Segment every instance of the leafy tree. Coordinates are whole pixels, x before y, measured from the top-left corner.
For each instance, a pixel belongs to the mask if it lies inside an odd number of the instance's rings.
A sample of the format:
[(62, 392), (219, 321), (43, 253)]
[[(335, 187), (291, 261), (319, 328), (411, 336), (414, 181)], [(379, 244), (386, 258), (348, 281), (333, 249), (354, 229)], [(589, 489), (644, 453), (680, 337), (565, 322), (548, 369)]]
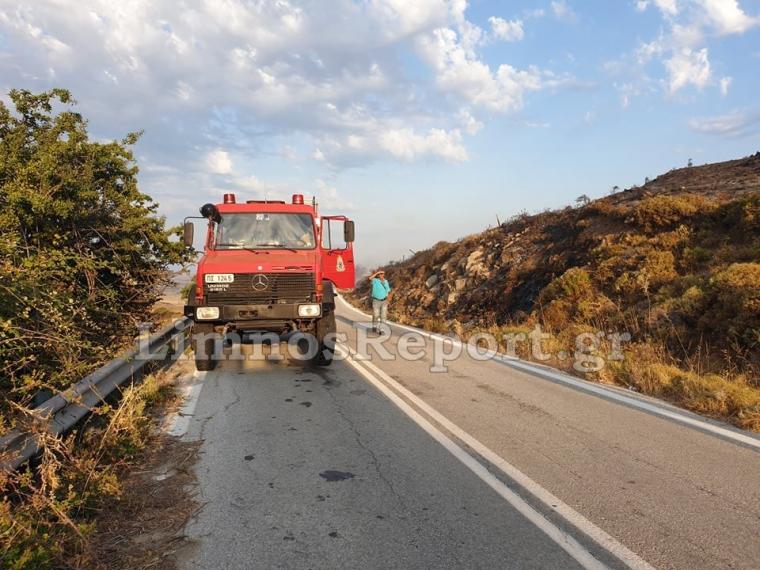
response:
[(578, 206), (584, 206), (590, 203), (592, 201), (591, 200), (587, 195), (583, 194), (582, 195), (576, 198), (575, 201)]
[(137, 187), (137, 167), (130, 148), (138, 139), (140, 133), (130, 133), (120, 142), (99, 143), (89, 139), (86, 120), (73, 109), (75, 103), (68, 90), (58, 89), (36, 94), (21, 89), (9, 92), (14, 110), (0, 102), (0, 394), (24, 403), (43, 385), (57, 390), (85, 374), (135, 334), (135, 324), (147, 319), (170, 264), (182, 262), (186, 255), (179, 241), (170, 239), (178, 230), (167, 230), (164, 219), (156, 214), (157, 204)]

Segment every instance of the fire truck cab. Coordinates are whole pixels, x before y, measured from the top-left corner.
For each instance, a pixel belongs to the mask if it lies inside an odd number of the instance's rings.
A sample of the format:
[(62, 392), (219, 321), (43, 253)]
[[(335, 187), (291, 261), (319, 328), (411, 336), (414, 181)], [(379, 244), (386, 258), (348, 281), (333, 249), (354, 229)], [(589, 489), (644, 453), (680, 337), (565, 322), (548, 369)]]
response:
[[(208, 221), (203, 257), (198, 261), (196, 280), (189, 293), (183, 313), (193, 321), (191, 339), (197, 370), (212, 370), (216, 363), (214, 353), (218, 339), (229, 333), (269, 332), (279, 335), (295, 332), (310, 334), (318, 349), (312, 360), (324, 366), (331, 363), (334, 351), (335, 315), (335, 289), (353, 288), (355, 283), (354, 242), (354, 222), (343, 216), (320, 216), (316, 202), (304, 203), (303, 195), (293, 194), (291, 201), (251, 200), (239, 203), (234, 194), (224, 194), (223, 204), (205, 204), (200, 210), (202, 218)], [(194, 224), (187, 218), (184, 227), (184, 244), (192, 248)]]

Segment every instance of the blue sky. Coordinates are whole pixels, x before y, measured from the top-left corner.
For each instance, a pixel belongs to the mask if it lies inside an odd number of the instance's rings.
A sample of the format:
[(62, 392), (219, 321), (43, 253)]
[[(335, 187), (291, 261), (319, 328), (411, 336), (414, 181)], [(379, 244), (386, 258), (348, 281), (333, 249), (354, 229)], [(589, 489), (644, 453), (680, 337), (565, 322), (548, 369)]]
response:
[(73, 92), (97, 139), (121, 138), (128, 131), (145, 130), (136, 148), (143, 190), (154, 196), (171, 223), (196, 212), (199, 205), (232, 190), (245, 197), (316, 194), (325, 211), (350, 214), (357, 222), (359, 263), (371, 266), (443, 240), (458, 239), (516, 213), (565, 206), (581, 194), (601, 197), (616, 185), (624, 188), (678, 166), (742, 157), (760, 149), (760, 0), (558, 0), (543, 2), (409, 0), (236, 1), (97, 0), (20, 2), (0, 0), (0, 90), (66, 87)]

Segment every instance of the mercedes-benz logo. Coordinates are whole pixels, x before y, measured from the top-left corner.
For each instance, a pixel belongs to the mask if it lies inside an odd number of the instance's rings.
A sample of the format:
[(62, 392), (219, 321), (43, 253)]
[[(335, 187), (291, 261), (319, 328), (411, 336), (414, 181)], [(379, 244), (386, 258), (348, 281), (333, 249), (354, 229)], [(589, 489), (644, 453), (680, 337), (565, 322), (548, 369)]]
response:
[(267, 276), (263, 274), (255, 274), (252, 280), (252, 288), (256, 291), (262, 291), (266, 290), (269, 286), (269, 280)]

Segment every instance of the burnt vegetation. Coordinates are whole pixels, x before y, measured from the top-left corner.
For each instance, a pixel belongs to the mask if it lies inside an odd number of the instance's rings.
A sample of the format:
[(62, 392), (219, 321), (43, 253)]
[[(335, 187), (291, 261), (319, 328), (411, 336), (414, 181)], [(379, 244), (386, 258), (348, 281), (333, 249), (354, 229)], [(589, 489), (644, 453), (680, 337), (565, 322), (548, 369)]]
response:
[[(454, 330), (465, 335), (484, 330), (495, 332), (531, 328), (538, 324), (571, 347), (573, 335), (587, 331), (629, 331), (632, 336), (623, 363), (612, 363), (589, 377), (620, 384), (669, 399), (690, 408), (727, 419), (743, 427), (760, 430), (760, 153), (740, 160), (674, 170), (637, 187), (593, 201), (582, 200), (577, 206), (532, 215), (522, 214), (498, 226), (452, 243), (442, 242), (405, 260), (385, 267), (390, 281), (397, 285), (393, 305), (394, 319), (443, 331)], [(360, 283), (354, 296), (360, 302), (367, 297), (367, 283)]]

